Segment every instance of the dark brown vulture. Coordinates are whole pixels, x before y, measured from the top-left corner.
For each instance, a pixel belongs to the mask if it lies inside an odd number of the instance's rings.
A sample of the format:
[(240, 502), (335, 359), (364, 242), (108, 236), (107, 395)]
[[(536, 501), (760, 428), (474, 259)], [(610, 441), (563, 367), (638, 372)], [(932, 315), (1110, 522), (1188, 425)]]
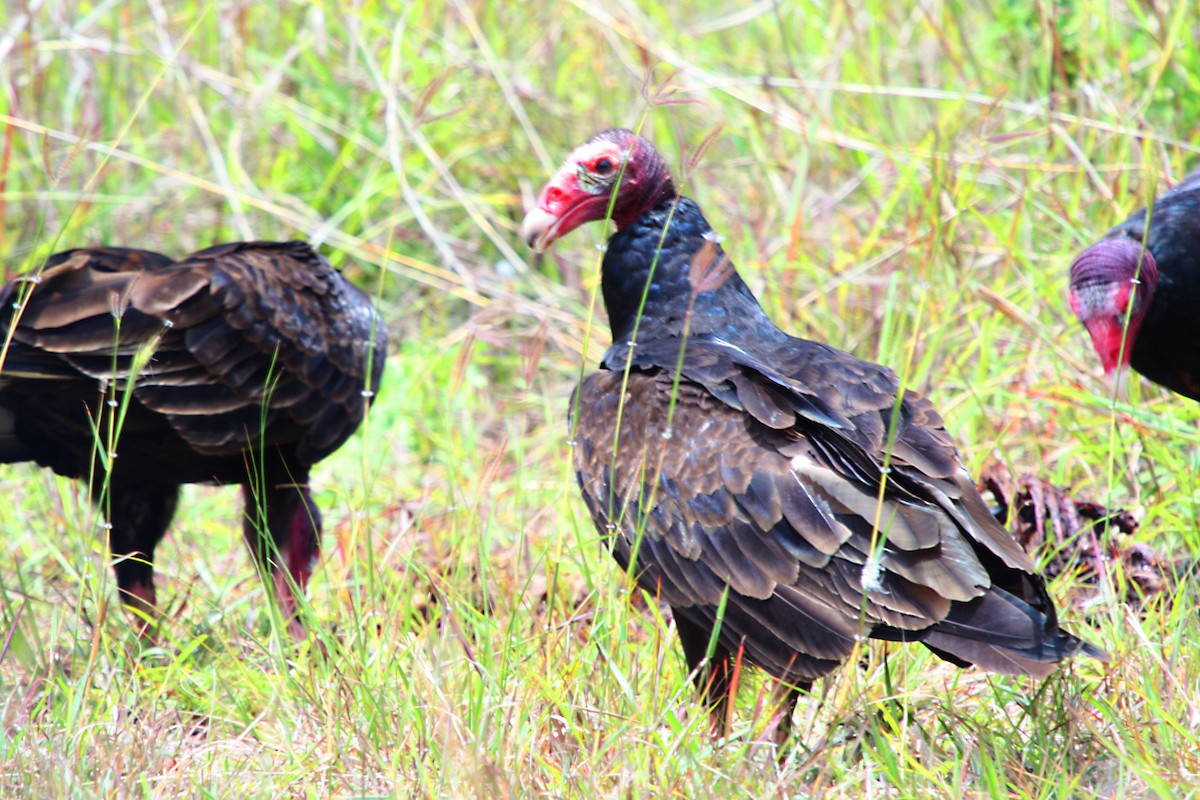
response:
[(799, 693), (843, 662), (862, 638), (920, 642), (951, 663), (1009, 674), (1044, 676), (1077, 651), (1104, 655), (1059, 627), (1053, 603), (1026, 553), (993, 518), (977, 493), (943, 424), (928, 401), (901, 388), (895, 373), (825, 345), (789, 336), (773, 324), (727, 258), (695, 201), (678, 195), (663, 160), (648, 141), (626, 130), (608, 130), (576, 149), (548, 183), (524, 221), (523, 235), (538, 252), (584, 222), (605, 219), (613, 193), (611, 217), (616, 226), (602, 261), (602, 289), (614, 339), (598, 370), (585, 377), (572, 400), (575, 467), (586, 505), (616, 559), (646, 591), (671, 607), (684, 655), (718, 722), (726, 720), (736, 662), (758, 666), (782, 683), (782, 739)]
[(1200, 400), (1200, 259), (1200, 169), (1155, 201), (1151, 210), (1140, 209), (1077, 257), (1070, 270), (1070, 300), (1073, 310), (1088, 331), (1106, 373), (1128, 365), (1152, 381), (1189, 398)]
[(294, 639), (306, 636), (296, 614), (296, 590), (303, 592), (320, 546), (320, 515), (307, 486), (312, 466), (335, 450), (356, 430), (379, 383), (386, 351), (386, 335), (371, 301), (305, 243), (249, 242), (218, 245), (177, 261), (149, 251), (101, 247), (72, 250), (53, 256), (39, 273), (14, 279), (0, 291), (0, 331), (8, 340), (0, 365), (0, 462), (33, 461), (64, 476), (84, 480), (107, 518), (116, 579), (124, 601), (149, 622), (156, 612), (152, 557), (173, 516), (181, 483), (241, 484), (245, 501), (244, 535), (261, 569), (272, 575), (275, 593)]

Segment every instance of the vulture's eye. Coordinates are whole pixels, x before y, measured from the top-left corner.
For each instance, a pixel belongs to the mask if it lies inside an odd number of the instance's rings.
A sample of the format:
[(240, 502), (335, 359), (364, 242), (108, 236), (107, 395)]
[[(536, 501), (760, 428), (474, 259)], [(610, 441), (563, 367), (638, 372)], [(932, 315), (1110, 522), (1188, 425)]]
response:
[(596, 163), (593, 170), (595, 173), (602, 176), (607, 175), (612, 171), (613, 165), (610, 159), (606, 158), (601, 158)]

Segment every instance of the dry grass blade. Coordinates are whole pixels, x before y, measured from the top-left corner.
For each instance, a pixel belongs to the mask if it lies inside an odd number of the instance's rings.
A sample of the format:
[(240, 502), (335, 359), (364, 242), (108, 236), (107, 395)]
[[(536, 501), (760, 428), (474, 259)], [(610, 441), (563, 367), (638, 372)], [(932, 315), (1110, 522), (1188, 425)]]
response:
[(540, 367), (543, 353), (549, 332), (547, 323), (543, 320), (533, 334), (522, 339), (521, 347), (522, 379), (527, 387), (531, 387)]
[(462, 387), (462, 383), (473, 357), (476, 343), (476, 330), (472, 327), (467, 330), (459, 347), (457, 356), (454, 362), (449, 385), (450, 394), (457, 394)]
[(688, 182), (702, 161), (706, 153), (719, 138), (723, 129), (724, 125), (717, 125), (705, 135), (695, 147), (691, 154), (686, 156), (682, 173), (684, 183)]
[(693, 294), (693, 302), (696, 295), (716, 290), (733, 274), (734, 268), (727, 254), (721, 251), (716, 242), (707, 239), (692, 257), (689, 263), (689, 273)]

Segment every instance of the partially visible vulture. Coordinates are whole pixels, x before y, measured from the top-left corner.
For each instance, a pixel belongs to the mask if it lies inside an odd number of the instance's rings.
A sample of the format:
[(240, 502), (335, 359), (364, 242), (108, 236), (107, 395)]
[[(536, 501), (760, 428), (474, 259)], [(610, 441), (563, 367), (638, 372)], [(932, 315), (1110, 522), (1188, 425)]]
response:
[(140, 612), (146, 625), (156, 614), (153, 555), (173, 516), (181, 483), (241, 484), (245, 502), (244, 535), (260, 568), (273, 576), (274, 590), (292, 638), (306, 636), (296, 614), (296, 591), (303, 592), (320, 546), (320, 515), (307, 486), (312, 466), (337, 449), (354, 432), (379, 384), (386, 351), (386, 335), (371, 301), (305, 243), (246, 242), (218, 245), (178, 260), (144, 250), (103, 247), (78, 249), (56, 254), (35, 274), (14, 279), (0, 290), (0, 332), (7, 347), (0, 356), (0, 462), (33, 461), (64, 476), (84, 480), (107, 520), (117, 582), (124, 602)]
[(1200, 400), (1200, 248), (1200, 169), (1155, 201), (1151, 209), (1140, 209), (1076, 258), (1070, 270), (1070, 300), (1072, 308), (1089, 333), (1106, 374), (1127, 365), (1154, 382), (1190, 398)]
[(931, 403), (902, 387), (894, 373), (823, 344), (792, 337), (774, 325), (733, 267), (695, 201), (678, 194), (662, 158), (648, 141), (627, 130), (607, 130), (576, 149), (544, 188), (522, 225), (525, 238), (537, 251), (587, 221), (611, 218), (618, 230), (608, 241), (602, 265), (602, 290), (614, 340), (597, 371), (586, 376), (572, 398), (574, 464), (586, 504), (616, 559), (646, 591), (671, 607), (684, 656), (718, 723), (726, 720), (738, 661), (759, 667), (780, 681), (782, 718), (776, 734), (784, 738), (799, 693), (847, 659), (862, 638), (922, 642), (944, 660), (1002, 673), (1044, 676), (1077, 651), (1104, 655), (1059, 627), (1053, 603), (1026, 553), (994, 519), (978, 494)]

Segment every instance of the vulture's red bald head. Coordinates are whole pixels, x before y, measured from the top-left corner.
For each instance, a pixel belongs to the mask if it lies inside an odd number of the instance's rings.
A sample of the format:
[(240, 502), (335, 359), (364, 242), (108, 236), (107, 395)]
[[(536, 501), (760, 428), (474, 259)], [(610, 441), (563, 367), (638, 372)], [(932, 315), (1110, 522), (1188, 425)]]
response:
[(675, 196), (675, 190), (664, 160), (648, 141), (629, 130), (611, 129), (598, 134), (574, 150), (542, 190), (534, 208), (527, 213), (522, 225), (522, 235), (533, 249), (541, 253), (554, 241), (582, 224), (607, 218), (611, 203), (613, 223), (620, 229), (630, 224), (659, 202)]
[(1100, 240), (1078, 256), (1072, 265), (1070, 279), (1070, 302), (1073, 310), (1087, 330), (1106, 373), (1129, 364), (1131, 352), (1159, 281), (1157, 264), (1149, 250), (1137, 239), (1127, 236), (1115, 236)]

